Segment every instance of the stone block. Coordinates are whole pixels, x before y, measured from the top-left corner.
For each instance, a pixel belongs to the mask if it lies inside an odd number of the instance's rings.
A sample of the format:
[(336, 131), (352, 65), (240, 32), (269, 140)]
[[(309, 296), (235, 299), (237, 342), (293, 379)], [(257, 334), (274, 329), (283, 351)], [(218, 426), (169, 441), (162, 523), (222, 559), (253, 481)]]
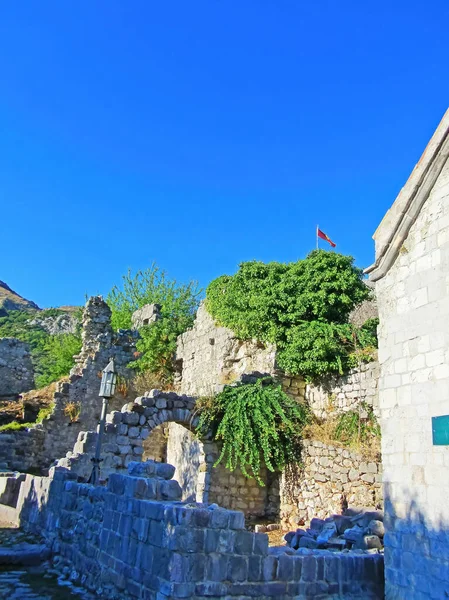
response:
[(234, 552), (237, 554), (251, 554), (253, 551), (253, 544), (254, 542), (253, 537), (255, 534), (245, 531), (237, 531), (235, 536), (234, 547)]
[(229, 511), (229, 525), (230, 529), (238, 530), (239, 529), (244, 529), (245, 525), (245, 520), (244, 515), (242, 512), (238, 511)]
[(165, 463), (156, 463), (156, 473), (157, 477), (168, 480), (173, 478), (175, 471), (175, 467), (169, 464)]
[(123, 422), (129, 425), (136, 425), (139, 423), (140, 415), (136, 412), (123, 412), (122, 415)]
[(212, 554), (206, 558), (206, 578), (211, 581), (221, 582), (226, 580), (228, 567), (228, 556), (220, 554)]
[(233, 556), (231, 555), (228, 560), (227, 577), (230, 581), (241, 582), (247, 580), (248, 576), (248, 561), (247, 557), (239, 556)]

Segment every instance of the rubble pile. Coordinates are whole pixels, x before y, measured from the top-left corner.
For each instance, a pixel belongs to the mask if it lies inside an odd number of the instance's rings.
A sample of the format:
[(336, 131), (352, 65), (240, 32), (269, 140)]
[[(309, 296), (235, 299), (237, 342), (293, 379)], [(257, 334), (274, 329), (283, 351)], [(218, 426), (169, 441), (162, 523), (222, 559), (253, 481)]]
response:
[(334, 515), (325, 519), (313, 518), (310, 523), (310, 527), (306, 529), (299, 529), (287, 533), (284, 537), (285, 542), (291, 549), (296, 550), (303, 548), (314, 550), (318, 549), (336, 551), (355, 551), (371, 553), (383, 552), (384, 522), (383, 511), (364, 507), (349, 508), (341, 515)]

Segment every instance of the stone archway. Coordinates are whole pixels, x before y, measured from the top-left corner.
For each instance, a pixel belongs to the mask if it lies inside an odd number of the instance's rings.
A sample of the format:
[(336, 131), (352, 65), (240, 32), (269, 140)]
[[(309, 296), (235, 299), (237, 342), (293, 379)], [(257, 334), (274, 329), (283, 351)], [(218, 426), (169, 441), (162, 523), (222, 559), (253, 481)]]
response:
[[(206, 439), (200, 440), (196, 437), (191, 444), (184, 444), (180, 431), (192, 436), (199, 419), (194, 410), (196, 399), (185, 396), (179, 396), (173, 392), (162, 392), (158, 390), (154, 390), (124, 406), (121, 411), (113, 411), (108, 414), (102, 451), (101, 477), (105, 479), (112, 473), (126, 469), (129, 463), (135, 461), (139, 462), (146, 457), (158, 460), (166, 460), (177, 468), (174, 477), (184, 489), (184, 500), (203, 502), (208, 502), (212, 467), (219, 453), (217, 443)], [(87, 480), (91, 469), (90, 457), (92, 456), (97, 436), (96, 432), (81, 432), (75, 445), (73, 452), (68, 453), (67, 457), (58, 461), (58, 465), (69, 468)], [(164, 436), (163, 428), (170, 430), (174, 433), (173, 447), (162, 450), (160, 437)], [(190, 458), (194, 459), (189, 466), (189, 456), (182, 455), (177, 457), (176, 446), (189, 446)], [(153, 442), (153, 447), (150, 439), (154, 435)]]
[[(156, 429), (164, 425), (172, 428), (174, 424), (182, 427), (181, 431), (194, 432), (199, 420), (195, 410), (196, 399), (188, 396), (180, 396), (173, 392), (162, 392), (158, 390), (154, 390), (124, 406), (121, 411), (114, 411), (108, 414), (102, 453), (101, 477), (105, 479), (112, 473), (126, 470), (130, 462), (142, 461), (149, 438)], [(277, 502), (273, 495), (278, 496), (278, 492), (274, 493), (265, 468), (261, 476), (268, 484), (264, 487), (259, 486), (254, 479), (246, 479), (238, 469), (230, 473), (222, 462), (213, 468), (220, 454), (220, 447), (215, 441), (195, 438), (199, 444), (196, 450), (186, 443), (179, 459), (174, 477), (182, 485), (184, 481), (184, 500), (192, 500), (194, 494), (196, 502), (215, 503), (226, 508), (243, 510), (246, 515), (261, 516), (273, 512), (272, 505)], [(72, 453), (68, 453), (67, 457), (58, 461), (58, 465), (70, 468), (86, 480), (89, 476), (92, 468), (90, 459), (93, 455), (97, 436), (96, 432), (81, 432)], [(188, 464), (188, 452), (194, 452), (197, 463), (189, 471)], [(182, 447), (182, 438), (177, 440)], [(172, 462), (167, 455), (167, 462)]]

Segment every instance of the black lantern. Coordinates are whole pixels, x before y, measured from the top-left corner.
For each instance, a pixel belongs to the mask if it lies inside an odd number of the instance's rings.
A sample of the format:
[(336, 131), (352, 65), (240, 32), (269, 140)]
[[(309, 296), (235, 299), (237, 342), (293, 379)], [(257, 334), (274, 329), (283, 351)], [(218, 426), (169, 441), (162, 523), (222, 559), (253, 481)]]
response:
[(117, 382), (117, 375), (115, 371), (114, 359), (112, 357), (110, 361), (103, 371), (100, 389), (99, 396), (106, 398), (110, 398), (114, 396), (116, 386)]
[(117, 375), (115, 371), (114, 359), (112, 357), (110, 361), (103, 371), (100, 388), (99, 396), (103, 398), (101, 415), (98, 429), (95, 452), (95, 456), (91, 460), (93, 464), (93, 468), (88, 482), (96, 485), (100, 482), (100, 477), (101, 449), (105, 426), (108, 403), (108, 399), (114, 396), (117, 380)]

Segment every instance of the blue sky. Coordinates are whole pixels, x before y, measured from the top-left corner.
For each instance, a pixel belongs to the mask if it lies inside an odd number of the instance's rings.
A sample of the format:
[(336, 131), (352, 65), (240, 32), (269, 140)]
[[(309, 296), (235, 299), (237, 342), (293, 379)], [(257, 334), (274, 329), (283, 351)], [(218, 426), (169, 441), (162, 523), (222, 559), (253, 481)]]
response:
[(448, 0), (362, 2), (358, 1), (206, 0), (161, 2), (100, 0), (65, 2), (3, 2), (0, 8), (0, 279), (42, 306), (83, 303), (85, 294), (106, 293), (128, 268), (141, 269), (155, 261), (178, 280), (197, 279), (203, 286), (220, 274), (234, 272), (239, 262), (251, 259), (289, 261), (304, 257), (314, 247), (316, 223), (337, 243), (337, 251), (354, 255), (359, 266), (368, 266), (374, 258), (373, 232), (413, 168), (449, 103)]

